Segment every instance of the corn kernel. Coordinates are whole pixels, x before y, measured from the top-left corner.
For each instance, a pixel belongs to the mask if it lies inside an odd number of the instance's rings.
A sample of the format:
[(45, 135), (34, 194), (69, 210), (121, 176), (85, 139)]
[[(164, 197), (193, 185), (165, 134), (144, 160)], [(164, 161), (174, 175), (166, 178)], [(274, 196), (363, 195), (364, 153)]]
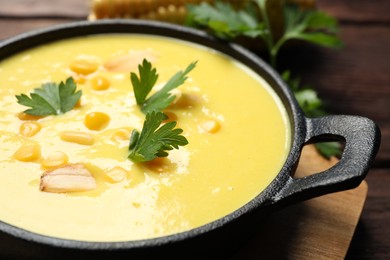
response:
[(101, 112), (94, 112), (87, 114), (84, 121), (85, 126), (89, 129), (98, 131), (103, 129), (108, 125), (110, 121), (110, 117), (106, 114)]
[(23, 122), (20, 127), (20, 129), (19, 131), (22, 136), (27, 137), (25, 138), (31, 137), (38, 133), (41, 129), (41, 125), (39, 123), (35, 122)]
[(176, 121), (178, 120), (178, 116), (173, 112), (169, 111), (165, 111), (164, 113), (167, 117), (168, 118), (163, 121), (165, 123), (169, 122)]
[(191, 108), (197, 105), (202, 102), (201, 98), (194, 94), (190, 94), (182, 93), (179, 92), (179, 93), (175, 95), (176, 97), (174, 101), (170, 107), (183, 109), (187, 108)]
[(126, 141), (130, 140), (130, 131), (128, 129), (124, 129), (118, 129), (112, 134), (111, 139), (115, 141)]
[(167, 20), (168, 16), (168, 14), (166, 8), (164, 6), (160, 6), (159, 8), (158, 6), (157, 13), (158, 15), (161, 20)]
[(91, 80), (91, 83), (92, 89), (97, 90), (99, 91), (108, 89), (110, 86), (110, 81), (104, 77), (102, 76), (97, 76)]
[(91, 60), (83, 59), (73, 61), (70, 65), (70, 69), (74, 72), (78, 74), (84, 75), (88, 75), (94, 72), (98, 69), (98, 65), (97, 62)]
[(174, 169), (175, 165), (169, 160), (165, 157), (159, 157), (144, 163), (143, 165), (148, 169), (154, 172), (159, 173), (168, 172)]
[(93, 145), (94, 143), (94, 137), (90, 134), (82, 132), (76, 131), (66, 131), (61, 133), (60, 137), (63, 141), (75, 143), (83, 145)]
[(74, 81), (79, 84), (84, 84), (86, 81), (86, 79), (84, 75), (77, 75), (73, 77)]
[(37, 142), (26, 142), (15, 152), (14, 157), (17, 160), (25, 162), (32, 162), (37, 160), (41, 157), (41, 153), (40, 146)]
[[(217, 0), (143, 0), (93, 0), (91, 6), (92, 12), (89, 16), (89, 19), (116, 18), (146, 18), (179, 23), (183, 23), (187, 12), (186, 5), (189, 4), (198, 4), (202, 2), (215, 3)], [(236, 7), (241, 7), (250, 0), (225, 0), (225, 2), (229, 2)], [(315, 0), (288, 0), (288, 2), (294, 2), (299, 3), (302, 7), (302, 2), (315, 2)]]
[(203, 122), (201, 126), (203, 130), (209, 133), (215, 133), (219, 131), (221, 126), (219, 122), (215, 120), (210, 120)]
[(74, 108), (80, 108), (82, 105), (81, 98), (80, 98), (75, 105)]
[(118, 166), (116, 166), (112, 168), (105, 171), (106, 176), (109, 182), (114, 183), (122, 181), (126, 176), (127, 175), (127, 171), (124, 169)]
[(97, 19), (101, 19), (106, 17), (107, 3), (105, 0), (94, 0), (93, 3), (93, 10), (94, 14)]
[(21, 112), (17, 114), (17, 116), (20, 120), (25, 121), (34, 121), (38, 120), (42, 118), (42, 116), (38, 116), (32, 115), (22, 112)]
[(51, 153), (48, 157), (44, 158), (41, 162), (41, 166), (44, 168), (50, 168), (62, 166), (68, 163), (68, 156), (64, 153), (60, 151), (58, 151)]

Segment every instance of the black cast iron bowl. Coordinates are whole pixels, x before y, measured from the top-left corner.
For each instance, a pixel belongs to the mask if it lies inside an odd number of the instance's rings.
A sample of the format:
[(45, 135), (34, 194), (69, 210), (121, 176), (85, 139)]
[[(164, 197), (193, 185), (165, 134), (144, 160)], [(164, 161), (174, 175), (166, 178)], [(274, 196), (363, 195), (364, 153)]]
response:
[[(158, 35), (175, 38), (203, 45), (219, 51), (241, 62), (251, 68), (268, 82), (280, 97), (288, 113), (291, 124), (291, 135), (292, 142), (289, 155), (282, 169), (269, 186), (251, 201), (227, 216), (195, 229), (172, 235), (157, 238), (135, 241), (111, 242), (88, 242), (63, 239), (41, 235), (0, 222), (0, 258), (57, 259), (75, 259), (88, 257), (101, 258), (112, 257), (134, 259), (156, 257), (160, 259), (191, 258), (197, 257), (219, 259), (227, 256), (254, 230), (255, 224), (265, 215), (274, 210), (284, 206), (318, 196), (355, 187), (363, 180), (378, 150), (380, 142), (380, 132), (375, 123), (365, 117), (338, 115), (317, 118), (305, 118), (290, 90), (276, 72), (255, 55), (237, 45), (219, 41), (202, 32), (184, 27), (150, 21), (110, 20), (106, 21), (73, 23), (27, 33), (0, 43), (0, 60), (29, 48), (62, 39), (89, 35), (117, 33)], [(328, 139), (345, 141), (344, 152), (338, 164), (326, 171), (302, 178), (296, 179), (292, 177), (304, 144)]]

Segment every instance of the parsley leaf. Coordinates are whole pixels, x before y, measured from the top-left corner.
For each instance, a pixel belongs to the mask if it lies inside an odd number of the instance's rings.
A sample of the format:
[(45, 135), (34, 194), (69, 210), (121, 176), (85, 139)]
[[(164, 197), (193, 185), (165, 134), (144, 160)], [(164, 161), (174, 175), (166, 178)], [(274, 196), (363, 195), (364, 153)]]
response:
[[(283, 4), (284, 33), (277, 39), (273, 39), (272, 25), (267, 8), (267, 0), (253, 0), (248, 2), (246, 8), (237, 10), (233, 8), (232, 4), (217, 1), (214, 6), (206, 3), (198, 5), (188, 5), (188, 16), (187, 25), (195, 27), (208, 29), (216, 36), (222, 39), (228, 40), (232, 40), (240, 36), (244, 36), (262, 39), (266, 44), (272, 66), (276, 67), (276, 58), (280, 49), (287, 41), (295, 39), (309, 42), (326, 47), (333, 48), (339, 48), (343, 46), (342, 42), (337, 35), (338, 29), (338, 24), (336, 19), (329, 15), (323, 12), (315, 10), (301, 10), (297, 4)], [(254, 3), (258, 8), (253, 8)]]
[(274, 52), (278, 52), (279, 48), (287, 41), (293, 39), (302, 40), (330, 48), (339, 48), (344, 45), (337, 35), (338, 29), (338, 25), (337, 20), (324, 12), (313, 10), (301, 10), (295, 5), (287, 4), (284, 9), (285, 25), (285, 33), (274, 47)]
[(193, 62), (183, 71), (178, 72), (172, 77), (166, 83), (160, 90), (155, 93), (149, 98), (146, 100), (142, 107), (142, 110), (145, 114), (152, 111), (161, 111), (167, 107), (172, 103), (175, 98), (176, 97), (169, 92), (181, 85), (186, 81), (188, 73), (195, 68), (197, 62)]
[(184, 83), (187, 78), (188, 73), (195, 68), (196, 62), (191, 63), (184, 71), (177, 72), (174, 76), (169, 79), (161, 89), (148, 98), (146, 98), (154, 86), (157, 80), (158, 76), (156, 69), (152, 67), (151, 63), (144, 59), (142, 65), (139, 65), (139, 72), (140, 76), (138, 77), (135, 73), (131, 73), (131, 80), (133, 88), (137, 103), (141, 108), (142, 112), (146, 114), (152, 111), (161, 111), (167, 107), (172, 103), (175, 98), (176, 97), (169, 92), (178, 87)]
[(224, 39), (231, 39), (241, 35), (252, 37), (256, 37), (264, 33), (264, 28), (263, 24), (259, 23), (255, 13), (250, 10), (252, 9), (240, 10), (235, 10), (230, 4), (217, 1), (214, 6), (207, 3), (202, 3), (199, 5), (188, 5), (189, 15), (186, 21), (189, 25), (208, 28), (218, 37)]
[(141, 66), (139, 63), (138, 68), (140, 77), (138, 79), (138, 77), (133, 71), (131, 74), (131, 80), (133, 87), (135, 97), (138, 105), (142, 105), (145, 101), (146, 97), (149, 93), (155, 84), (158, 78), (158, 75), (155, 68), (152, 68), (152, 64), (145, 59), (144, 59)]
[(342, 156), (342, 145), (338, 142), (323, 142), (319, 143), (315, 143), (315, 146), (319, 153), (323, 156), (328, 159), (334, 156), (335, 156), (339, 158)]
[(140, 134), (137, 130), (133, 130), (131, 135), (129, 147), (129, 154), (128, 158), (135, 162), (144, 162), (152, 160), (158, 157), (165, 157), (169, 155), (166, 151), (179, 148), (179, 146), (183, 146), (188, 144), (187, 140), (184, 136), (180, 135), (183, 131), (182, 129), (178, 128), (174, 129), (176, 125), (176, 122), (169, 122), (161, 126), (162, 121), (166, 119), (166, 115), (161, 112), (153, 111), (147, 114)]
[(302, 109), (306, 116), (311, 117), (322, 116), (326, 114), (324, 108), (323, 103), (319, 97), (317, 92), (311, 87), (307, 86), (301, 86), (301, 82), (299, 78), (291, 78), (290, 71), (285, 71), (282, 75), (282, 77), (293, 91), (296, 99), (297, 99), (298, 103)]
[(38, 116), (57, 115), (65, 113), (71, 110), (76, 104), (82, 95), (82, 91), (80, 90), (76, 92), (77, 87), (73, 79), (74, 78), (69, 77), (64, 84), (64, 82), (60, 82), (60, 84), (52, 83), (48, 83), (42, 84), (41, 88), (36, 88), (30, 95), (30, 97), (24, 94), (18, 95), (16, 97), (19, 104), (32, 108), (24, 111), (25, 113)]

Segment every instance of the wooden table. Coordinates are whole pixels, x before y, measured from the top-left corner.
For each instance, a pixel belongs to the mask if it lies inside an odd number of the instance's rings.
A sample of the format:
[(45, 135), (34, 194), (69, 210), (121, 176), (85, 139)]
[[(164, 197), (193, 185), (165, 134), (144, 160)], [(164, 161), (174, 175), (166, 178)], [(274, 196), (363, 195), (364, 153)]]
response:
[[(340, 51), (327, 50), (321, 48), (304, 46), (282, 53), (281, 59), (289, 60), (282, 65), (288, 68), (294, 68), (304, 81), (316, 87), (322, 99), (326, 100), (328, 111), (334, 114), (355, 114), (368, 117), (377, 122), (382, 132), (382, 141), (381, 148), (373, 167), (366, 178), (369, 188), (367, 200), (348, 253), (346, 258), (353, 259), (390, 259), (390, 14), (390, 0), (318, 0), (318, 8), (338, 17), (341, 27), (341, 36), (347, 46)], [(47, 0), (0, 0), (0, 40), (30, 30), (71, 21), (84, 20), (89, 12), (88, 0), (51, 1)]]

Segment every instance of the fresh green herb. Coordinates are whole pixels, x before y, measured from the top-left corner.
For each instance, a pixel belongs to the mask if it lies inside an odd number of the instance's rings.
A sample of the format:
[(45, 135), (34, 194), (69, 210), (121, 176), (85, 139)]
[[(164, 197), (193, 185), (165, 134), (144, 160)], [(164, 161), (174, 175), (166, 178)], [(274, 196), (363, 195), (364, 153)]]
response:
[(134, 162), (144, 162), (152, 160), (158, 157), (164, 157), (168, 156), (167, 150), (177, 149), (181, 146), (187, 145), (188, 143), (187, 139), (180, 134), (184, 131), (179, 128), (174, 129), (176, 125), (176, 122), (169, 122), (160, 126), (163, 120), (168, 119), (164, 113), (156, 111), (147, 112), (141, 133), (136, 130), (133, 130), (130, 140), (129, 149), (129, 158)]
[(187, 19), (187, 23), (196, 26), (210, 29), (213, 32), (220, 38), (225, 39), (232, 39), (238, 36), (243, 35), (251, 37), (256, 37), (265, 33), (264, 27), (263, 23), (259, 23), (256, 14), (253, 9), (239, 10), (235, 10), (231, 5), (221, 2), (216, 2), (214, 6), (207, 3), (202, 3), (199, 5), (189, 5), (188, 7), (190, 16)]
[[(215, 5), (205, 3), (198, 5), (188, 5), (189, 12), (187, 24), (191, 26), (209, 29), (214, 35), (223, 39), (233, 39), (239, 36), (245, 36), (255, 38), (261, 38), (266, 44), (267, 49), (269, 53), (271, 66), (276, 67), (276, 60), (279, 50), (287, 41), (295, 39), (309, 42), (327, 47), (338, 48), (342, 46), (342, 41), (337, 37), (338, 27), (337, 20), (323, 12), (315, 10), (300, 10), (297, 5), (291, 4), (284, 4), (283, 9), (285, 26), (284, 32), (280, 38), (276, 39), (273, 38), (272, 26), (266, 8), (266, 0), (251, 0), (246, 9), (240, 10), (234, 9), (231, 4), (218, 1)], [(257, 15), (253, 9), (255, 3), (260, 15)]]
[(334, 156), (340, 158), (342, 154), (342, 145), (338, 142), (322, 142), (320, 143), (316, 143), (315, 145), (317, 149), (320, 153), (322, 155), (326, 158), (328, 159)]
[(144, 162), (152, 160), (158, 157), (164, 157), (168, 156), (167, 150), (177, 149), (181, 146), (188, 144), (187, 139), (180, 134), (184, 131), (178, 127), (175, 130), (176, 122), (169, 122), (161, 126), (161, 124), (167, 117), (161, 111), (170, 105), (176, 97), (169, 92), (183, 84), (187, 78), (187, 74), (196, 67), (196, 62), (190, 64), (184, 71), (180, 71), (170, 78), (161, 89), (149, 97), (148, 96), (157, 81), (158, 77), (157, 71), (150, 62), (144, 59), (142, 63), (138, 66), (139, 76), (132, 72), (130, 76), (137, 104), (141, 107), (142, 112), (146, 114), (146, 116), (141, 133), (136, 130), (132, 131), (129, 147), (129, 159), (135, 162)]
[(285, 31), (283, 35), (270, 50), (271, 60), (272, 65), (276, 65), (276, 57), (280, 49), (287, 41), (295, 39), (305, 41), (330, 48), (339, 48), (343, 45), (341, 39), (337, 36), (338, 28), (338, 24), (336, 19), (323, 12), (314, 10), (308, 10), (304, 11), (299, 9), (296, 5), (289, 4), (284, 7)]
[(82, 95), (82, 91), (80, 90), (76, 92), (77, 87), (73, 79), (74, 78), (69, 77), (64, 84), (64, 82), (60, 82), (59, 84), (53, 83), (48, 83), (42, 84), (41, 88), (36, 88), (30, 95), (30, 97), (24, 94), (18, 95), (16, 97), (19, 104), (32, 108), (24, 111), (25, 113), (38, 116), (57, 115), (65, 113), (71, 110), (77, 103)]
[(152, 68), (152, 64), (145, 59), (144, 58), (143, 63), (138, 65), (139, 75), (139, 79), (136, 74), (132, 72), (130, 78), (131, 76), (131, 81), (133, 86), (134, 94), (138, 105), (143, 105), (147, 96), (152, 89), (156, 82), (158, 78), (158, 76), (157, 72), (155, 68)]
[(311, 117), (322, 116), (326, 114), (323, 103), (319, 97), (317, 92), (313, 88), (309, 86), (301, 86), (301, 80), (298, 78), (292, 78), (290, 71), (285, 71), (282, 75), (282, 77), (293, 91), (296, 98), (299, 104), (306, 116)]
[(187, 78), (188, 73), (195, 68), (196, 62), (191, 63), (184, 71), (177, 72), (174, 76), (169, 79), (161, 89), (148, 98), (146, 98), (154, 86), (158, 78), (158, 75), (156, 69), (152, 67), (151, 63), (144, 58), (142, 65), (141, 64), (138, 66), (139, 74), (139, 78), (135, 73), (131, 73), (131, 80), (133, 88), (137, 103), (141, 108), (142, 112), (146, 114), (152, 111), (161, 111), (167, 107), (172, 103), (175, 98), (176, 97), (169, 92), (178, 87), (184, 83)]

